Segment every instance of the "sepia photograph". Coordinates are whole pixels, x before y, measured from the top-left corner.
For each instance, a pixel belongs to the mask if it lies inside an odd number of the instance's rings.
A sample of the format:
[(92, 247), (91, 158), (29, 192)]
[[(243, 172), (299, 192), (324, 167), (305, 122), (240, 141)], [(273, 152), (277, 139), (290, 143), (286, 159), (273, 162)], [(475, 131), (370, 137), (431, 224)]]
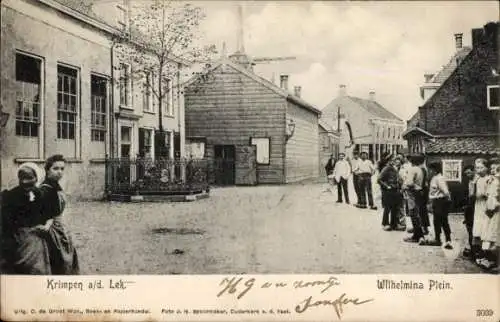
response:
[[(2, 275), (114, 275), (321, 274), (498, 274), (500, 154), (499, 137), (499, 4), (495, 1), (366, 2), (362, 1), (247, 1), (1, 0), (0, 196), (1, 200)], [(379, 289), (394, 287), (394, 280), (378, 280)], [(410, 289), (415, 283), (397, 280)]]

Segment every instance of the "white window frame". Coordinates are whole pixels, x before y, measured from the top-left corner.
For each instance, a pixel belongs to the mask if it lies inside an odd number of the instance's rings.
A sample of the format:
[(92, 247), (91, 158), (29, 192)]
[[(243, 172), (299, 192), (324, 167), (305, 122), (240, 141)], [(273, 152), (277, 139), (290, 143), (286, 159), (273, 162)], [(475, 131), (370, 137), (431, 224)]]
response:
[[(75, 113), (74, 132), (74, 139), (68, 138), (59, 138), (59, 126), (57, 125), (57, 132), (56, 136), (57, 140), (62, 140), (80, 142), (80, 122), (81, 114), (80, 110), (81, 90), (80, 86), (81, 78), (81, 72), (79, 68), (71, 65), (58, 62), (57, 64), (57, 68), (60, 66), (65, 68), (72, 69), (76, 71), (76, 79), (75, 83), (76, 87), (76, 103), (75, 110), (74, 115)], [(60, 119), (56, 115), (56, 125), (63, 121), (58, 120)], [(57, 93), (59, 93), (59, 89), (57, 87)], [(57, 112), (59, 112), (59, 107), (57, 107)], [(60, 72), (57, 71), (58, 77)]]
[[(119, 65), (119, 73), (120, 73), (118, 85), (119, 87), (119, 104), (120, 108), (124, 108), (131, 109), (132, 103), (132, 88), (131, 75), (132, 71), (131, 66), (129, 63), (124, 62), (120, 62)], [(121, 93), (122, 89), (122, 77), (121, 75), (123, 66), (124, 67), (126, 67), (127, 72), (126, 85), (125, 83), (126, 89), (126, 97), (125, 95), (126, 102), (122, 102), (122, 97)]]
[[(459, 182), (463, 181), (462, 180), (462, 167), (463, 163), (462, 160), (456, 159), (445, 159), (443, 160), (442, 161), (442, 173), (446, 181)], [(459, 167), (458, 172), (458, 177), (456, 178), (450, 178), (446, 176), (447, 171), (445, 170), (450, 166), (449, 163), (458, 163)]]
[[(38, 138), (42, 143), (43, 133), (43, 122), (44, 118), (43, 114), (44, 108), (44, 76), (45, 74), (44, 69), (44, 65), (45, 61), (42, 57), (34, 55), (24, 52), (16, 50), (15, 55), (15, 59), (17, 59), (17, 55), (22, 55), (30, 58), (35, 59), (40, 61), (40, 81), (39, 88), (38, 111), (38, 128), (36, 136), (32, 136), (18, 135), (16, 130), (16, 136), (20, 138)], [(16, 124), (19, 120), (16, 113), (14, 115)], [(42, 155), (43, 150), (40, 148), (40, 155)], [(16, 97), (16, 107), (17, 105), (17, 95)], [(43, 143), (39, 145), (43, 148)], [(15, 75), (15, 80), (17, 83), (17, 79)], [(24, 99), (23, 102), (24, 105)]]
[(121, 131), (121, 127), (125, 126), (131, 128), (130, 147), (130, 159), (134, 159), (136, 157), (137, 153), (137, 139), (136, 141), (137, 136), (136, 131), (137, 131), (136, 126), (137, 126), (135, 122), (126, 121), (121, 119), (118, 123), (118, 152), (118, 157), (121, 158), (121, 148), (122, 142)]
[(488, 85), (487, 88), (487, 105), (488, 109), (493, 110), (499, 110), (500, 108), (500, 106), (491, 106), (490, 101), (490, 89), (494, 88), (499, 89), (500, 87), (500, 85)]
[[(93, 110), (94, 106), (93, 105), (93, 101), (92, 90), (91, 91), (91, 126), (90, 124), (91, 132), (91, 142), (106, 143), (108, 135), (108, 121), (109, 101), (110, 82), (109, 77), (102, 75), (97, 73), (91, 72), (90, 77), (90, 84), (91, 88), (92, 88), (92, 76), (98, 77), (106, 81), (105, 104), (104, 109), (105, 107), (105, 123), (104, 128), (97, 127), (95, 126), (93, 116), (95, 111)], [(104, 140), (95, 140), (92, 133), (94, 130), (101, 131), (101, 133), (104, 133)], [(101, 112), (96, 114), (102, 114)]]
[[(145, 126), (141, 126), (138, 130), (138, 131), (141, 129), (150, 131), (151, 134), (150, 139), (150, 155), (153, 160), (155, 159), (155, 155), (154, 157), (155, 151), (155, 131), (154, 127)], [(139, 138), (139, 133), (138, 136)], [(139, 150), (138, 152), (140, 152)]]
[[(271, 141), (270, 137), (252, 137), (249, 144), (257, 146), (256, 147), (256, 163), (259, 165), (270, 165), (271, 151)], [(260, 142), (265, 142), (264, 140), (268, 141), (267, 142), (267, 156), (263, 155), (262, 156), (263, 151), (258, 147), (262, 146), (258, 143)]]

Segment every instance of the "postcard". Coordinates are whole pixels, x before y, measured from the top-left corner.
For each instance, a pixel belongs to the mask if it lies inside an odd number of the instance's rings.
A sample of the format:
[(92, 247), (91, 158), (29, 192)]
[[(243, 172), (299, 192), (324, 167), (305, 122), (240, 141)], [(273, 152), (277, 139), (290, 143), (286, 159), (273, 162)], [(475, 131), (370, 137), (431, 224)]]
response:
[(500, 159), (499, 136), (499, 4), (493, 1), (375, 2), (305, 1), (1, 0), (0, 190), (2, 238), (0, 288), (1, 320), (12, 321), (500, 321), (498, 263)]

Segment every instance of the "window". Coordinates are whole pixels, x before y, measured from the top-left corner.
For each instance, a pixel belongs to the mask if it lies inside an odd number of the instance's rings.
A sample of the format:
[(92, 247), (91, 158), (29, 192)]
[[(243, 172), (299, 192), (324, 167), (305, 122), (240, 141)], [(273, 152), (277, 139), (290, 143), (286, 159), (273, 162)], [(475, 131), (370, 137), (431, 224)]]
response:
[(58, 99), (57, 134), (57, 138), (75, 140), (76, 124), (78, 113), (78, 71), (75, 69), (60, 65), (58, 65)]
[(500, 109), (500, 105), (499, 98), (500, 90), (499, 85), (489, 85), (491, 86), (487, 86), (487, 103), (488, 108), (492, 110), (496, 110)]
[(152, 90), (151, 86), (153, 85), (152, 78), (153, 77), (152, 72), (147, 72), (145, 78), (145, 80), (143, 86), (143, 111), (148, 112), (153, 112), (153, 105)]
[(270, 138), (252, 138), (251, 141), (251, 145), (256, 145), (256, 160), (257, 164), (269, 165), (270, 163)]
[(192, 141), (189, 145), (189, 154), (191, 158), (196, 159), (203, 159), (205, 155), (205, 142), (203, 141)]
[(106, 135), (106, 120), (107, 98), (107, 79), (99, 76), (91, 75), (91, 141), (97, 141), (104, 142)]
[(142, 157), (151, 158), (153, 155), (152, 147), (153, 145), (153, 133), (152, 129), (140, 128), (139, 129), (139, 156)]
[(130, 84), (130, 69), (131, 71), (130, 65), (121, 62), (120, 67), (119, 83), (120, 95), (120, 105), (123, 107), (128, 107), (130, 104), (131, 82)]
[(173, 101), (173, 92), (172, 81), (170, 80), (166, 80), (165, 88), (166, 92), (164, 95), (164, 100), (165, 112), (167, 116), (173, 116), (174, 114)]
[(462, 164), (462, 160), (442, 160), (443, 175), (447, 181), (456, 181), (461, 182)]
[(118, 10), (117, 21), (118, 25), (121, 30), (126, 30), (128, 27), (128, 13), (126, 8), (122, 5), (117, 5), (117, 12)]
[(41, 60), (36, 58), (19, 53), (16, 53), (16, 110), (15, 114), (16, 124), (16, 135), (20, 136), (35, 137), (39, 136), (41, 93)]
[(128, 126), (121, 126), (120, 131), (120, 157), (125, 158), (130, 158), (131, 154), (131, 142), (132, 128)]

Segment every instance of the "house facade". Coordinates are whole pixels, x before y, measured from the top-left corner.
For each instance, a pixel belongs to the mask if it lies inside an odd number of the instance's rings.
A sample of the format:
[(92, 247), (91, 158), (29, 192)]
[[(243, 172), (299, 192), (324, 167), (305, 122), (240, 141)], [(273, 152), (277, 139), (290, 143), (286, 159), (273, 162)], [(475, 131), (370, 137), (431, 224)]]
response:
[[(456, 68), (461, 61), (469, 54), (472, 48), (468, 46), (463, 46), (463, 33), (458, 33), (454, 35), (456, 51), (454, 55), (450, 59), (437, 73), (428, 73), (424, 74), (424, 83), (420, 87), (420, 95), (423, 105), (435, 93)], [(419, 115), (418, 110), (407, 122), (407, 128), (418, 127)]]
[(375, 98), (375, 92), (370, 92), (368, 100), (347, 95), (346, 86), (340, 84), (338, 96), (327, 105), (322, 111), (321, 121), (335, 129), (339, 128), (341, 133), (340, 142), (340, 152), (346, 153), (348, 157), (352, 157), (353, 152), (367, 152), (370, 160), (379, 161), (383, 153), (387, 151), (392, 152), (400, 151), (403, 147), (404, 142), (401, 136), (405, 128), (404, 122), (398, 117), (386, 109), (377, 102)]
[[(158, 125), (157, 113), (152, 103), (147, 103), (141, 82), (132, 82), (130, 76), (132, 64), (119, 61), (112, 42), (113, 36), (121, 32), (117, 26), (100, 18), (98, 13), (92, 11), (91, 3), (63, 0), (6, 0), (1, 2), (1, 80), (2, 86), (1, 101), (4, 111), (10, 116), (2, 134), (1, 159), (1, 189), (10, 188), (17, 184), (16, 171), (20, 163), (29, 161), (38, 163), (42, 166), (45, 159), (52, 154), (63, 154), (67, 160), (63, 187), (70, 196), (79, 199), (97, 199), (103, 197), (105, 186), (105, 159), (111, 157), (133, 158), (147, 150), (154, 156), (154, 132)], [(170, 133), (167, 144), (172, 148), (170, 153), (173, 157), (177, 147), (179, 157), (183, 155), (182, 100), (172, 91), (170, 105), (166, 105), (166, 111), (163, 124)]]
[(319, 161), (318, 122), (320, 111), (297, 96), (289, 93), (286, 89), (287, 79), (283, 76), (281, 88), (253, 73), (250, 66), (241, 61), (241, 57), (235, 55), (229, 58), (223, 58), (208, 69), (203, 77), (197, 76), (187, 83), (184, 89), (187, 150), (194, 156), (214, 160), (220, 165), (214, 175), (215, 182), (221, 184), (278, 184), (298, 181), (318, 176)]
[(327, 162), (331, 155), (338, 159), (340, 139), (340, 134), (328, 125), (320, 120), (319, 125), (319, 142), (320, 146), (319, 155), (319, 173), (320, 177), (325, 177), (326, 175), (325, 167)]
[(428, 162), (442, 161), (444, 174), (455, 197), (455, 207), (460, 202), (462, 177), (462, 173), (465, 166), (473, 164), (474, 159), (480, 157), (489, 158), (500, 155), (498, 138), (499, 132), (499, 87), (498, 66), (499, 22), (487, 23), (483, 28), (472, 29), (472, 49), (459, 63), (433, 95), (418, 109), (415, 124), (404, 133), (404, 137), (408, 142), (410, 153), (425, 153), (428, 157)]

